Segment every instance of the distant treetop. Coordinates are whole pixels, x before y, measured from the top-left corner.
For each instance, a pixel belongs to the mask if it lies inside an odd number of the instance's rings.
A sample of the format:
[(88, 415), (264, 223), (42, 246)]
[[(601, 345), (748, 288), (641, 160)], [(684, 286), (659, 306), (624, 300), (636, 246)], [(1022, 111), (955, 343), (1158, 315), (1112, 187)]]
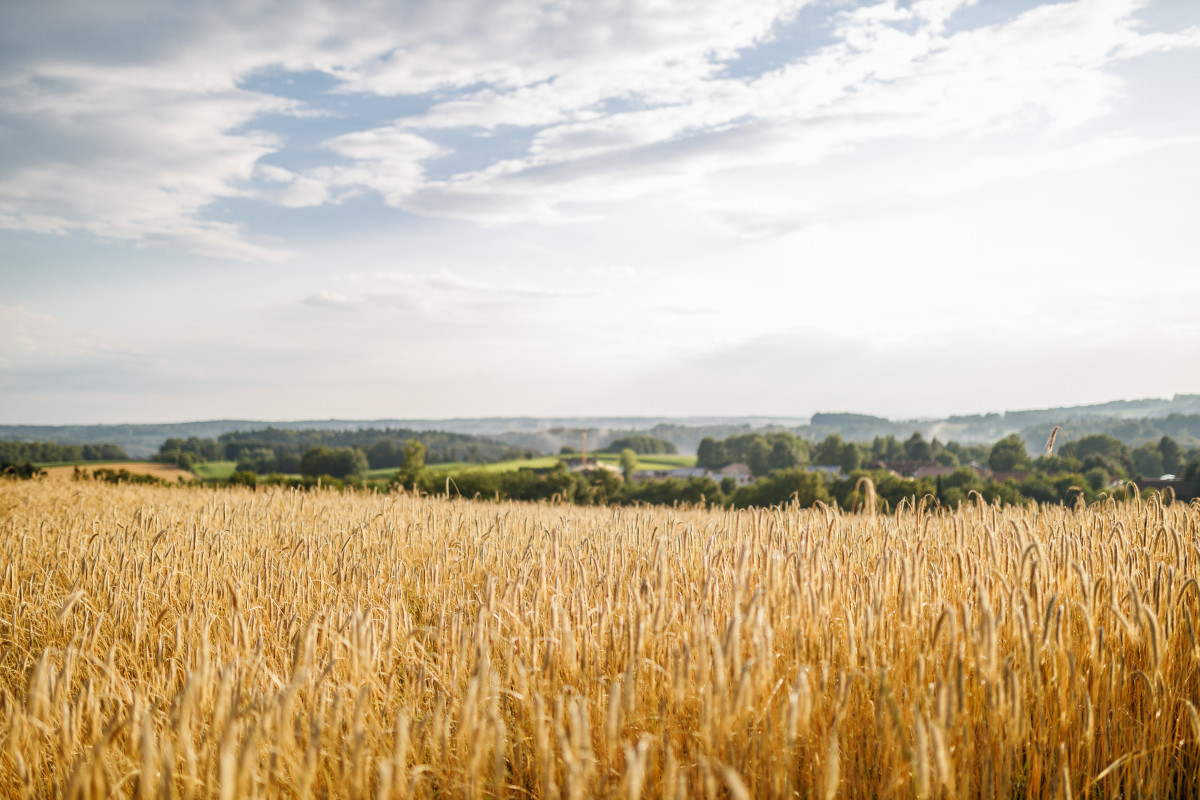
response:
[(605, 447), (602, 452), (619, 453), (623, 450), (628, 449), (639, 455), (658, 454), (677, 454), (678, 451), (675, 444), (653, 436), (641, 434), (618, 438)]

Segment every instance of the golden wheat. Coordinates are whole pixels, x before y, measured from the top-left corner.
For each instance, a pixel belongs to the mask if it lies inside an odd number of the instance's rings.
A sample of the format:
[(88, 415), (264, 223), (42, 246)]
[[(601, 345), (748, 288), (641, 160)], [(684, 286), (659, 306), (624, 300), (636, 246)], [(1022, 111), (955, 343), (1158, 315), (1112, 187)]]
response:
[(394, 495), (137, 487), (31, 481), (0, 483), (0, 794), (7, 797), (538, 797), (1195, 797), (1200, 791), (1199, 507), (1140, 499), (1085, 508), (1004, 509), (975, 502), (952, 511), (905, 503), (891, 514), (844, 514), (829, 508), (724, 512), (693, 509), (618, 509), (488, 503)]

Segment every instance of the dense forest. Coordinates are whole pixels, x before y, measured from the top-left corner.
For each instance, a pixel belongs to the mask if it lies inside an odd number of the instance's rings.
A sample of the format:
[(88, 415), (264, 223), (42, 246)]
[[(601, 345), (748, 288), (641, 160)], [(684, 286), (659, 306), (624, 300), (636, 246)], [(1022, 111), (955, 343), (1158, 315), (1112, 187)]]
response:
[(41, 463), (84, 461), (107, 461), (128, 460), (129, 457), (123, 448), (114, 444), (61, 444), (53, 442), (36, 442), (0, 441), (0, 461), (11, 463), (20, 463), (24, 462)]
[(354, 448), (362, 451), (370, 469), (397, 467), (403, 462), (405, 442), (411, 439), (425, 445), (428, 463), (443, 463), (460, 461), (482, 463), (524, 457), (533, 454), (487, 438), (465, 434), (400, 429), (326, 430), (268, 428), (264, 430), (228, 432), (214, 439), (196, 437), (167, 439), (159, 449), (156, 460), (190, 469), (194, 463), (202, 461), (227, 460), (237, 462), (237, 470), (259, 473), (301, 473), (301, 462), (306, 452), (315, 448)]

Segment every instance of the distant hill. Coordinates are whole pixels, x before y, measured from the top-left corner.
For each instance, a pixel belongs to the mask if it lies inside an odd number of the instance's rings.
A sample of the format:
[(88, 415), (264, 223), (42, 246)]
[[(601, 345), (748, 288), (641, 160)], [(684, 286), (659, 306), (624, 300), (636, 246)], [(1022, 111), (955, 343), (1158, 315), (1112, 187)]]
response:
[(218, 420), (157, 424), (40, 426), (22, 425), (0, 426), (0, 440), (56, 442), (66, 444), (115, 443), (135, 458), (145, 458), (155, 453), (166, 438), (217, 437), (231, 432), (275, 429), (340, 431), (394, 428), (485, 436), (518, 448), (553, 454), (564, 446), (579, 447), (582, 428), (588, 430), (588, 448), (598, 450), (615, 439), (643, 433), (674, 443), (681, 453), (693, 454), (703, 437), (721, 438), (752, 431), (786, 431), (816, 442), (835, 432), (848, 440), (868, 442), (877, 436), (909, 437), (915, 431), (929, 438), (968, 443), (989, 443), (1015, 432), (1024, 437), (1033, 449), (1042, 445), (1055, 425), (1062, 426), (1074, 438), (1093, 433), (1107, 433), (1132, 446), (1169, 435), (1185, 446), (1200, 445), (1200, 394), (1178, 394), (1170, 399), (1157, 398), (1115, 401), (1098, 404), (921, 419), (896, 420), (856, 413), (819, 412), (811, 416), (603, 417), (494, 417), (490, 418), (267, 421), (257, 420)]

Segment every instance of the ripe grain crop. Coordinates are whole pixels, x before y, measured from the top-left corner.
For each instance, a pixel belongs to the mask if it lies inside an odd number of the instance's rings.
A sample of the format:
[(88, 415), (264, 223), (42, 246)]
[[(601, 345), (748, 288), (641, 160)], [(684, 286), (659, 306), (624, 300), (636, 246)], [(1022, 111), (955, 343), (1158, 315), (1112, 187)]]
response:
[(503, 504), (394, 495), (5, 481), (0, 488), (0, 797), (473, 797), (699, 797), (1194, 797), (1200, 794), (1200, 568), (1200, 506), (1146, 499), (1081, 507), (1002, 508), (975, 502), (951, 511), (910, 505), (872, 515), (796, 507), (741, 512)]

